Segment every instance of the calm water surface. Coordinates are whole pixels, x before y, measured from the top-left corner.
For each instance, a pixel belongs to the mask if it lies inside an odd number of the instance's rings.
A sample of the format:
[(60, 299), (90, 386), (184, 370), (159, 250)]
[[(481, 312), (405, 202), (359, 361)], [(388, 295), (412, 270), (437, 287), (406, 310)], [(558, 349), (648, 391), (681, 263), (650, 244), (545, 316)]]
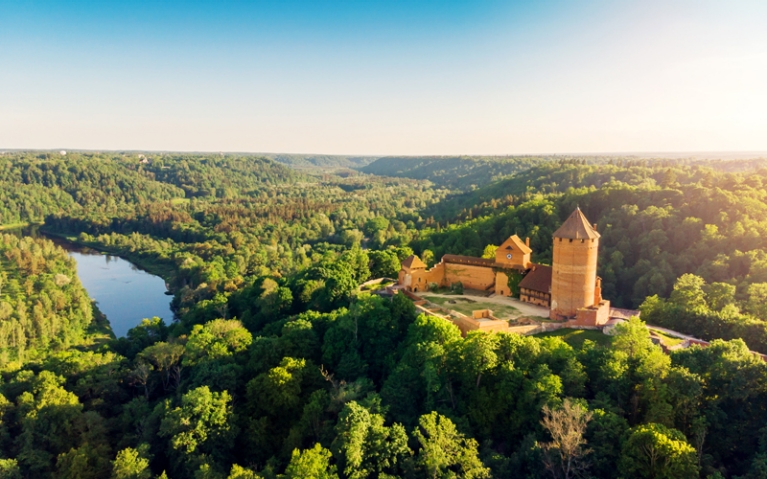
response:
[(163, 279), (141, 270), (129, 262), (121, 258), (92, 252), (74, 251), (70, 250), (69, 253), (77, 262), (78, 275), (89, 296), (96, 301), (100, 310), (106, 315), (114, 332), (117, 337), (125, 336), (128, 330), (139, 324), (143, 318), (160, 317), (168, 324), (173, 320), (173, 314), (170, 309), (170, 297), (164, 294), (167, 290)]
[[(89, 296), (96, 301), (100, 311), (106, 315), (117, 338), (125, 336), (128, 330), (139, 324), (143, 318), (161, 317), (168, 325), (173, 319), (173, 314), (170, 308), (171, 297), (165, 294), (167, 289), (163, 279), (139, 269), (128, 261), (115, 256), (105, 255), (91, 249), (80, 247), (55, 237), (50, 237), (54, 242), (68, 251), (70, 255), (76, 260), (78, 275)], [(21, 235), (39, 236), (36, 226), (8, 232)]]

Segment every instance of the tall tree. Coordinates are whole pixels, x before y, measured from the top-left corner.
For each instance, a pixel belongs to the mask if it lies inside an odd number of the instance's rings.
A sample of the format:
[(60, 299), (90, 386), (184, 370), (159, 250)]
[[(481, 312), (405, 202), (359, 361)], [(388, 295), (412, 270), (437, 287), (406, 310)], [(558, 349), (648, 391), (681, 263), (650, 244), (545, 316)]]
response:
[(376, 478), (385, 475), (391, 476), (397, 474), (402, 467), (402, 462), (412, 454), (407, 444), (408, 438), (403, 426), (396, 423), (390, 427), (384, 426), (384, 418), (381, 414), (371, 413), (367, 408), (352, 400), (345, 406), (340, 415), (338, 424), (336, 428), (338, 434), (333, 445), (343, 465), (343, 474), (350, 479)]
[(279, 476), (283, 479), (338, 479), (335, 466), (330, 464), (330, 460), (332, 456), (330, 452), (318, 443), (312, 448), (301, 451), (295, 449), (283, 476)]
[(479, 457), (477, 441), (473, 439), (468, 439), (456, 429), (455, 425), (449, 418), (442, 416), (435, 412), (421, 416), (418, 427), (413, 431), (413, 436), (418, 442), (420, 447), (417, 456), (417, 462), (429, 478), (463, 477), (469, 479), (490, 478), (490, 469), (484, 466)]
[(698, 470), (696, 452), (680, 431), (668, 428), (662, 425), (650, 423), (632, 428), (623, 449), (619, 465), (621, 473), (626, 477), (648, 478), (655, 479), (693, 479), (698, 477)]
[(569, 479), (581, 475), (588, 466), (584, 458), (590, 451), (585, 448), (586, 443), (585, 432), (592, 415), (583, 405), (566, 398), (560, 408), (552, 409), (547, 405), (543, 408), (544, 417), (541, 423), (552, 438), (551, 442), (543, 444), (545, 463), (546, 468), (555, 479)]

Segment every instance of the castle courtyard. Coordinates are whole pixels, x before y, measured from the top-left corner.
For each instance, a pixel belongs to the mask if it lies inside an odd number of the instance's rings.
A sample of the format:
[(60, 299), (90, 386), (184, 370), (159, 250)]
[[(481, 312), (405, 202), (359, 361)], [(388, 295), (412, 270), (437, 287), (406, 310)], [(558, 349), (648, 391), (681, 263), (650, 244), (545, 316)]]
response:
[(415, 293), (420, 297), (443, 308), (458, 312), (467, 316), (471, 316), (473, 310), (488, 309), (492, 310), (497, 318), (507, 320), (522, 317), (528, 317), (538, 320), (548, 320), (550, 309), (524, 302), (511, 297), (495, 295), (485, 297), (463, 294), (442, 294), (429, 292)]

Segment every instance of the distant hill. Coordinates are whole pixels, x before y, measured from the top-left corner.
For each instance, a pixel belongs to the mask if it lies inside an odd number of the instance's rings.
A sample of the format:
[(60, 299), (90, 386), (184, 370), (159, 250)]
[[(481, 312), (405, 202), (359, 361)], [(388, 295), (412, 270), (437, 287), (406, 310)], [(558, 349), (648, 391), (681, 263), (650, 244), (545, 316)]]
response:
[(113, 215), (114, 209), (127, 205), (162, 202), (185, 198), (233, 198), (252, 195), (276, 185), (285, 185), (315, 180), (310, 175), (263, 157), (207, 154), (136, 154), (81, 152), (69, 152), (64, 155), (57, 152), (33, 151), (0, 154), (0, 225), (43, 221), (46, 216), (63, 212), (72, 213), (81, 209), (85, 211), (107, 211)]
[[(255, 158), (266, 158), (297, 169), (306, 168), (320, 168), (324, 169), (337, 168), (346, 168), (357, 169), (365, 166), (377, 160), (381, 156), (341, 155), (270, 153), (236, 152), (186, 152), (139, 150), (125, 150), (105, 151), (69, 149), (65, 151), (71, 156), (75, 154), (88, 156), (109, 155), (133, 156), (141, 154), (150, 156), (175, 157), (192, 157), (203, 158), (222, 157)], [(5, 155), (11, 156), (25, 154), (59, 156), (59, 150), (9, 150), (0, 150), (0, 156)]]
[[(620, 158), (602, 157), (572, 158), (561, 157), (554, 160), (533, 165), (514, 174), (490, 180), (474, 188), (464, 189), (450, 196), (438, 204), (430, 206), (423, 211), (424, 215), (440, 221), (450, 221), (470, 215), (486, 214), (497, 208), (503, 208), (514, 202), (516, 197), (533, 195), (537, 193), (563, 193), (569, 188), (577, 188), (600, 187), (607, 182), (616, 181), (636, 186), (650, 179), (659, 184), (666, 169), (687, 167), (708, 169), (725, 173), (742, 173), (767, 168), (767, 159), (730, 160), (671, 159), (667, 158), (640, 159), (632, 157)], [(595, 169), (589, 166), (602, 166)]]
[(354, 156), (332, 155), (292, 154), (267, 154), (259, 155), (291, 167), (296, 168), (361, 168), (377, 160), (380, 157), (374, 156)]
[(575, 162), (582, 164), (625, 164), (670, 166), (692, 165), (707, 166), (722, 171), (733, 172), (753, 170), (767, 166), (767, 160), (756, 155), (748, 157), (741, 157), (734, 154), (709, 155), (680, 153), (675, 155), (647, 154), (641, 156), (637, 154), (571, 155), (511, 156), (442, 156), (420, 157), (382, 157), (359, 169), (363, 172), (383, 176), (404, 177), (430, 181), (440, 186), (465, 192), (476, 189), (543, 164), (556, 161)]
[(188, 197), (210, 196), (215, 197), (231, 197), (250, 194), (266, 186), (304, 181), (308, 179), (306, 175), (268, 158), (252, 155), (240, 155), (228, 154), (224, 156), (213, 155), (166, 154), (161, 156), (152, 157), (143, 169), (152, 172), (153, 178), (161, 182), (171, 184), (183, 189)]
[(383, 176), (406, 177), (415, 179), (428, 180), (440, 186), (460, 190), (469, 190), (476, 187), (480, 187), (493, 181), (525, 170), (552, 159), (547, 157), (479, 157), (457, 156), (455, 157), (387, 157), (381, 158), (362, 168), (362, 172)]

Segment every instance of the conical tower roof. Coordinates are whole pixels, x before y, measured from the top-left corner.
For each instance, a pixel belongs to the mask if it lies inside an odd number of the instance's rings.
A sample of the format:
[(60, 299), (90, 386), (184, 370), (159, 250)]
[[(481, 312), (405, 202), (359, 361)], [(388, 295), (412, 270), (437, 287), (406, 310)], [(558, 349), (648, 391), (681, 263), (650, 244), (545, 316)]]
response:
[(553, 235), (554, 238), (577, 239), (595, 239), (600, 237), (599, 233), (594, 229), (578, 207), (567, 219)]

